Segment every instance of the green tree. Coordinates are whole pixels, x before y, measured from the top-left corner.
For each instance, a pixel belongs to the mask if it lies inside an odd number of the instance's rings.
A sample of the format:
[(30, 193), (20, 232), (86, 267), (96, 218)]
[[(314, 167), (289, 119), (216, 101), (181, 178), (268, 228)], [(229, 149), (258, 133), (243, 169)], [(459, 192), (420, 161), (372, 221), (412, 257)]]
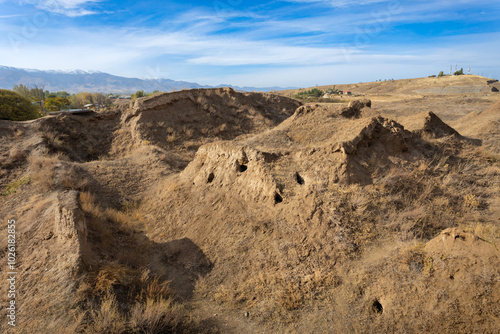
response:
[(89, 104), (97, 104), (101, 107), (105, 107), (110, 106), (112, 102), (110, 96), (107, 96), (102, 93), (98, 93), (80, 92), (81, 93), (71, 95), (69, 98), (71, 107), (77, 109), (81, 109), (84, 105)]
[(461, 68), (461, 70), (454, 72), (454, 75), (464, 75), (463, 70), (463, 68)]
[(45, 108), (50, 111), (59, 111), (65, 109), (67, 109), (70, 104), (70, 101), (66, 98), (51, 97), (49, 98), (44, 100)]
[(70, 94), (68, 92), (64, 91), (59, 91), (56, 93), (56, 97), (63, 98), (69, 98), (70, 96)]
[(135, 94), (132, 95), (132, 99), (135, 99), (146, 96), (145, 92), (142, 90), (137, 91)]
[(38, 107), (33, 104), (30, 100), (12, 91), (0, 89), (0, 119), (16, 121), (22, 121), (34, 119), (38, 118), (42, 116)]
[(33, 85), (30, 89), (30, 95), (34, 101), (41, 101), (45, 99), (44, 85), (39, 86), (37, 85)]
[(20, 84), (18, 85), (14, 85), (13, 90), (13, 91), (27, 99), (30, 100), (34, 102), (38, 102), (44, 100), (46, 96), (44, 95), (49, 91), (44, 91), (44, 87), (43, 85), (39, 86), (35, 84), (36, 85), (26, 85)]
[(296, 97), (302, 99), (312, 97), (320, 97), (325, 93), (321, 90), (316, 88), (313, 88), (313, 89), (306, 91), (298, 93)]
[(13, 90), (16, 93), (25, 98), (29, 100), (33, 100), (32, 99), (30, 95), (30, 90), (28, 86), (26, 85), (21, 84), (17, 85), (14, 85)]
[(444, 72), (442, 71), (440, 71), (438, 75), (438, 77), (440, 77), (444, 76)]
[(93, 99), (94, 103), (98, 105), (101, 108), (107, 107), (107, 106), (111, 105), (111, 99), (110, 97), (105, 95), (102, 93), (93, 93)]

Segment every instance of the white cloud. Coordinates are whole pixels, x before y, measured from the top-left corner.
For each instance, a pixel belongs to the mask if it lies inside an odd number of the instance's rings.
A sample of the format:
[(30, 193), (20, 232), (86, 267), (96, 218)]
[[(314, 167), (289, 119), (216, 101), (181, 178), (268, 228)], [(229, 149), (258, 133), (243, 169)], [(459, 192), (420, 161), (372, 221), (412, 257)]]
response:
[[(0, 48), (0, 55), (3, 65), (44, 69), (64, 69), (81, 68), (85, 70), (98, 70), (115, 74), (146, 78), (151, 76), (146, 68), (165, 68), (172, 78), (211, 84), (226, 83), (257, 86), (288, 85), (301, 86), (365, 80), (389, 77), (422, 76), (432, 74), (437, 70), (444, 70), (452, 63), (462, 64), (464, 68), (472, 65), (473, 69), (481, 66), (500, 67), (496, 57), (500, 48), (489, 41), (500, 39), (500, 33), (441, 38), (428, 41), (421, 45), (407, 45), (389, 44), (382, 46), (373, 45), (362, 48), (345, 49), (331, 45), (323, 47), (293, 44), (282, 40), (269, 40), (265, 41), (195, 33), (191, 30), (167, 33), (159, 31), (103, 28), (97, 31), (89, 31), (85, 29), (68, 29), (57, 34), (50, 30), (45, 33), (58, 38), (47, 45), (37, 40), (23, 44), (17, 54), (7, 47)], [(79, 36), (77, 41), (71, 36)]]
[[(84, 27), (68, 29), (43, 28), (43, 38), (27, 38), (19, 47), (19, 52), (15, 53), (5, 37), (0, 36), (0, 58), (3, 65), (44, 69), (73, 69), (98, 70), (115, 74), (142, 78), (164, 76), (179, 80), (196, 81), (207, 84), (225, 83), (258, 86), (286, 85), (302, 86), (395, 77), (423, 76), (444, 70), (452, 63), (458, 63), (465, 68), (472, 64), (473, 68), (500, 68), (496, 55), (500, 52), (500, 47), (490, 41), (500, 40), (500, 34), (479, 35), (435, 38), (406, 43), (400, 40), (379, 40), (375, 34), (368, 36), (368, 41), (356, 44), (356, 31), (376, 22), (377, 16), (363, 11), (333, 17), (326, 11), (319, 16), (284, 20), (282, 16), (262, 13), (228, 12), (220, 17), (204, 10), (185, 12), (155, 29), (139, 29), (100, 27), (96, 26), (90, 31)], [(389, 18), (388, 30), (393, 22), (421, 22), (418, 20), (440, 21), (448, 15), (447, 11), (437, 12), (429, 9), (429, 3), (424, 1), (406, 5), (400, 13)], [(64, 10), (89, 10), (87, 5), (99, 1), (57, 1)], [(7, 27), (7, 22), (0, 21), (0, 31), (17, 31), (20, 35), (22, 30)], [(338, 36), (342, 37), (343, 45), (335, 44)], [(148, 69), (160, 68), (153, 76)], [(252, 20), (231, 20), (248, 17)], [(441, 8), (447, 4), (440, 3)]]
[(99, 13), (95, 11), (87, 9), (88, 5), (90, 5), (101, 2), (106, 0), (46, 0), (40, 1), (26, 0), (22, 0), (21, 3), (28, 3), (34, 5), (38, 8), (46, 11), (71, 17), (83, 16), (97, 14)]
[[(4, 19), (17, 17), (21, 17), (23, 15), (17, 14), (15, 15), (0, 15), (0, 19)], [(0, 0), (0, 4), (1, 2), (1, 0)]]
[(390, 1), (386, 0), (284, 0), (285, 2), (306, 3), (324, 3), (329, 5), (333, 7), (340, 7), (355, 6), (372, 4), (376, 3), (389, 2), (399, 2), (398, 0), (394, 0)]

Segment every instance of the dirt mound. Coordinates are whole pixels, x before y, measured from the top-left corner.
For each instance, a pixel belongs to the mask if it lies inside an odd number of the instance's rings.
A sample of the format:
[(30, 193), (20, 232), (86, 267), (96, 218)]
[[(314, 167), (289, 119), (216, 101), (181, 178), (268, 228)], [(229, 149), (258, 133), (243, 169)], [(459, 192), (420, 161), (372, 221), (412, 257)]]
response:
[(122, 122), (129, 127), (134, 142), (138, 143), (146, 141), (164, 149), (170, 149), (181, 145), (190, 150), (196, 150), (200, 144), (216, 139), (230, 140), (240, 135), (266, 130), (280, 123), (293, 113), (300, 103), (291, 99), (269, 94), (247, 93), (238, 92), (230, 88), (219, 88), (215, 89), (195, 89), (163, 94), (136, 100), (128, 111), (122, 114)]
[(36, 122), (36, 129), (40, 134), (49, 153), (56, 154), (62, 154), (72, 161), (81, 162), (97, 160), (106, 157), (110, 154), (112, 144), (114, 137), (114, 133), (120, 126), (118, 113), (112, 113), (105, 115), (101, 115), (93, 113), (88, 115), (70, 115), (60, 114), (56, 116), (42, 118)]
[[(451, 259), (458, 260), (453, 263), (456, 267), (455, 270), (466, 267), (457, 263), (461, 261), (466, 261), (480, 268), (491, 263), (495, 263), (499, 261), (500, 253), (498, 249), (492, 243), (482, 239), (473, 234), (457, 228), (450, 228), (441, 232), (441, 234), (426, 244), (425, 250), (430, 253), (437, 256), (445, 256)], [(448, 277), (455, 275), (448, 275)]]
[(460, 137), (460, 134), (454, 129), (445, 123), (436, 115), (431, 111), (427, 111), (429, 112), (425, 112), (411, 116), (398, 119), (404, 125), (406, 129), (420, 136), (424, 136), (432, 138), (440, 138), (453, 135)]
[[(430, 330), (446, 317), (456, 315), (447, 296), (444, 306), (426, 312), (429, 321), (426, 325), (418, 321), (418, 315), (403, 305), (397, 297), (404, 294), (405, 284), (414, 279), (425, 281), (425, 256), (420, 250), (398, 253), (379, 266), (375, 266), (365, 278), (353, 277), (348, 258), (367, 246), (363, 241), (372, 238), (382, 226), (392, 226), (403, 233), (416, 233), (427, 238), (449, 226), (442, 219), (446, 206), (418, 209), (424, 203), (433, 204), (433, 198), (460, 203), (463, 199), (451, 199), (461, 186), (453, 190), (446, 188), (440, 176), (449, 171), (449, 164), (459, 163), (459, 158), (444, 155), (443, 144), (430, 138), (425, 141), (396, 122), (382, 117), (368, 117), (345, 115), (343, 106), (308, 105), (299, 107), (293, 115), (275, 128), (257, 135), (226, 142), (216, 142), (201, 146), (194, 159), (179, 176), (165, 180), (146, 202), (145, 210), (158, 213), (163, 221), (168, 221), (168, 227), (157, 223), (152, 228), (152, 239), (175, 238), (185, 235), (199, 245), (216, 264), (212, 272), (203, 281), (201, 292), (215, 291), (213, 299), (218, 303), (251, 308), (254, 315), (262, 320), (272, 314), (286, 314), (317, 298), (321, 291), (333, 291), (340, 297), (329, 299), (334, 305), (332, 312), (341, 318), (350, 319), (350, 312), (356, 310), (351, 322), (336, 325), (336, 330), (367, 332), (367, 327), (358, 326), (359, 319), (382, 332), (389, 332), (395, 328), (406, 328), (409, 332), (421, 325)], [(454, 132), (436, 117), (428, 113), (417, 117), (424, 128), (436, 137)], [(413, 296), (418, 309), (428, 310), (424, 297), (429, 292), (414, 292)], [(468, 203), (458, 205), (463, 209), (469, 205), (479, 207), (471, 196)], [(469, 296), (459, 300), (460, 307), (467, 307)], [(422, 212), (435, 212), (435, 222)], [(322, 262), (321, 269), (313, 270), (314, 264)], [(341, 273), (342, 262), (349, 274)], [(484, 312), (491, 312), (491, 307), (481, 307)], [(263, 273), (257, 277), (247, 274), (254, 272)], [(402, 316), (408, 312), (412, 313), (409, 320)], [(392, 260), (401, 263), (401, 272)], [(381, 283), (386, 277), (391, 277), (390, 282)], [(492, 328), (490, 320), (483, 328)], [(395, 211), (383, 211), (393, 206)], [(377, 318), (378, 313), (384, 313), (383, 318)], [(468, 314), (466, 319), (473, 319), (474, 315)], [(358, 282), (353, 287), (349, 282)], [(438, 284), (449, 284), (444, 280)]]
[(343, 108), (341, 115), (345, 117), (359, 117), (364, 113), (365, 115), (370, 112), (371, 104), (371, 100), (367, 99), (361, 99), (363, 100), (358, 100), (350, 101), (347, 107)]
[(332, 184), (371, 183), (376, 170), (388, 169), (399, 161), (414, 160), (422, 155), (417, 144), (411, 148), (407, 145), (413, 142), (412, 136), (397, 123), (380, 117), (352, 120), (348, 117), (343, 117), (345, 109), (340, 107), (333, 110), (318, 106), (299, 107), (294, 116), (273, 130), (239, 142), (216, 143), (201, 147), (193, 161), (182, 174), (185, 177), (189, 176), (194, 185), (212, 187), (235, 187), (229, 192), (245, 193), (249, 200), (266, 199), (270, 203), (281, 202), (283, 198), (295, 193), (303, 183), (312, 188), (328, 186)]

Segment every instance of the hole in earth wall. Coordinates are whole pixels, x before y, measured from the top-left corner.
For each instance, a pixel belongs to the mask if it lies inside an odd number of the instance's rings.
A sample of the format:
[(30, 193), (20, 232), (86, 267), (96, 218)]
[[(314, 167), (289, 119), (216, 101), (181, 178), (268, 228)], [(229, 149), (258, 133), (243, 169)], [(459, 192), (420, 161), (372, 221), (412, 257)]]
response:
[(207, 180), (207, 183), (211, 183), (214, 179), (215, 176), (214, 173), (210, 173)]

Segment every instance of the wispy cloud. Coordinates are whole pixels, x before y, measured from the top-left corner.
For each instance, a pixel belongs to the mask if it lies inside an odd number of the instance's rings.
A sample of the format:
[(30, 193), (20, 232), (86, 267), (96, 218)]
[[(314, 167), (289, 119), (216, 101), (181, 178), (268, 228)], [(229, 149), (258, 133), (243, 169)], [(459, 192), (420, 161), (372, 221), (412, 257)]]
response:
[(13, 15), (0, 15), (0, 19), (6, 19), (11, 18), (20, 17), (23, 15), (17, 14)]
[(333, 7), (346, 7), (364, 5), (374, 4), (376, 3), (393, 2), (391, 3), (399, 2), (398, 0), (394, 0), (390, 1), (386, 0), (282, 0), (286, 2), (303, 3), (321, 3), (326, 4)]
[[(139, 12), (130, 2), (67, 0), (29, 2), (45, 9), (57, 2), (58, 7), (50, 7), (52, 12), (62, 11), (67, 16), (124, 7), (128, 12), (113, 16), (113, 26), (102, 20), (95, 20), (92, 29), (88, 29), (88, 20), (76, 18), (72, 20), (71, 28), (66, 25), (68, 20), (54, 20), (54, 25), (39, 26), (35, 37), (22, 35), (24, 31), (32, 32), (24, 20), (0, 20), (0, 55), (3, 65), (44, 69), (71, 69), (98, 70), (115, 74), (145, 78), (151, 76), (149, 68), (159, 68), (155, 75), (210, 84), (227, 83), (258, 86), (281, 85), (306, 85), (321, 83), (374, 80), (379, 78), (429, 75), (457, 63), (490, 71), (498, 76), (500, 46), (492, 42), (500, 39), (500, 29), (488, 31), (494, 24), (500, 8), (499, 3), (489, 3), (485, 0), (473, 0), (484, 5), (484, 13), (468, 0), (440, 1), (354, 0), (358, 7), (339, 7), (344, 1), (314, 1), (274, 2), (262, 5), (253, 5), (247, 2), (219, 11), (208, 6), (196, 7), (182, 5), (171, 12), (168, 4), (161, 3), (156, 11)], [(13, 34), (23, 37), (18, 52), (14, 52), (8, 37)], [(471, 33), (469, 27), (482, 26)], [(360, 10), (364, 5), (370, 10)]]
[(28, 3), (34, 5), (38, 8), (52, 13), (59, 14), (71, 17), (75, 17), (82, 16), (98, 14), (99, 12), (88, 8), (89, 6), (106, 0), (44, 0), (40, 1), (26, 0), (21, 0), (20, 3)]

